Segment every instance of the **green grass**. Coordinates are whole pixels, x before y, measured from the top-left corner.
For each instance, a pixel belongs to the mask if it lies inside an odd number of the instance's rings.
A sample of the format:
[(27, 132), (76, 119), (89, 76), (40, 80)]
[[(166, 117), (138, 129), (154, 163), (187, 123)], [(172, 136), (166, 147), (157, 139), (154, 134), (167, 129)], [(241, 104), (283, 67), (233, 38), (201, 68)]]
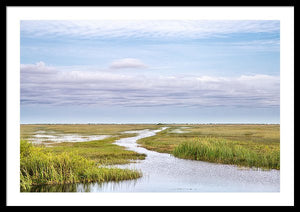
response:
[(21, 139), (20, 154), (20, 191), (26, 191), (30, 190), (30, 187), (35, 185), (52, 184), (60, 184), (96, 182), (112, 181), (116, 181), (134, 179), (141, 177), (141, 173), (135, 170), (112, 168), (98, 167), (94, 161), (86, 158), (76, 153), (67, 152), (63, 152), (59, 154), (50, 151), (44, 147), (37, 147)]
[[(113, 144), (115, 140), (126, 137), (134, 136), (134, 134), (122, 134), (122, 132), (129, 130), (152, 129), (156, 129), (160, 126), (152, 125), (142, 125), (130, 124), (126, 125), (106, 124), (30, 124), (22, 125), (20, 127), (21, 150), (20, 171), (21, 191), (29, 191), (31, 186), (40, 185), (63, 185), (81, 182), (82, 183), (93, 182), (114, 181), (135, 179), (141, 176), (140, 172), (134, 170), (111, 168), (105, 168), (106, 165), (130, 163), (132, 160), (145, 159), (145, 154), (141, 154), (127, 150), (123, 147)], [(25, 141), (37, 133), (37, 131), (42, 131), (46, 134), (56, 135), (61, 134), (78, 134), (83, 136), (94, 135), (111, 135), (113, 136), (102, 140), (97, 140), (86, 142), (61, 142), (63, 143), (47, 142), (52, 145), (46, 147), (42, 145), (33, 145)]]
[(71, 152), (69, 153), (75, 152), (81, 156), (89, 159), (100, 165), (106, 165), (123, 164), (131, 162), (133, 160), (145, 159), (146, 155), (138, 153), (133, 151), (127, 150), (124, 147), (113, 144), (114, 141), (123, 137), (135, 136), (131, 134), (126, 134), (120, 136), (112, 137), (101, 140), (98, 140), (86, 142), (67, 142), (54, 144), (47, 150), (56, 154), (67, 152)]
[[(21, 125), (21, 152), (20, 169), (21, 191), (28, 191), (31, 186), (53, 184), (61, 185), (82, 182), (101, 182), (105, 181), (134, 179), (140, 177), (141, 173), (133, 170), (110, 168), (102, 167), (105, 165), (129, 163), (133, 160), (140, 159), (144, 159), (146, 155), (126, 150), (125, 148), (114, 144), (114, 140), (135, 135), (120, 133), (129, 130), (152, 129), (157, 129), (163, 127), (160, 125), (135, 124), (123, 125), (104, 124), (88, 125), (43, 124), (41, 125)], [(138, 141), (140, 145), (148, 149), (156, 151), (169, 153), (181, 158), (206, 161), (229, 164), (234, 164), (242, 166), (280, 169), (280, 125), (234, 125), (236, 124), (218, 125), (211, 124), (207, 125), (163, 125), (170, 127), (154, 136), (145, 138)], [(110, 135), (114, 136), (101, 140), (97, 140), (86, 142), (73, 142), (53, 143), (48, 147), (33, 145), (23, 140), (30, 138), (37, 131), (44, 131), (50, 134)], [(181, 129), (187, 133), (175, 133), (174, 129)], [(188, 127), (188, 129), (180, 128), (181, 126)]]
[(44, 131), (45, 134), (55, 135), (60, 134), (77, 134), (82, 136), (97, 135), (111, 135), (113, 136), (102, 140), (97, 140), (86, 142), (65, 142), (61, 143), (49, 142), (44, 142), (50, 145), (48, 149), (54, 153), (59, 154), (65, 152), (75, 152), (79, 155), (92, 160), (101, 165), (123, 164), (131, 162), (132, 160), (143, 159), (145, 158), (145, 154), (141, 154), (127, 150), (123, 147), (113, 144), (114, 141), (121, 138), (134, 136), (134, 134), (122, 134), (122, 132), (130, 130), (151, 129), (158, 129), (160, 126), (147, 124), (22, 124), (20, 127), (20, 139), (28, 139), (37, 133), (37, 131)]
[[(280, 169), (280, 125), (271, 125), (231, 124), (204, 124), (202, 125), (169, 125), (168, 129), (158, 133), (156, 136), (144, 138), (138, 141), (140, 145), (148, 149), (159, 152), (170, 153), (177, 157), (195, 160), (200, 160), (219, 163), (232, 164), (249, 167), (257, 167), (269, 169)], [(187, 133), (174, 133), (174, 129), (181, 129)], [(181, 126), (188, 127), (188, 129), (182, 129)]]
[(51, 142), (44, 142), (50, 145), (48, 150), (58, 154), (64, 152), (76, 152), (77, 154), (94, 161), (98, 164), (103, 165), (123, 164), (131, 162), (132, 160), (143, 159), (145, 158), (145, 154), (141, 154), (127, 150), (123, 147), (113, 144), (114, 141), (121, 138), (134, 136), (134, 134), (123, 134), (121, 133), (128, 130), (151, 129), (156, 129), (160, 127), (155, 125), (141, 124), (73, 124), (21, 124), (21, 129), (20, 138), (26, 140), (35, 135), (37, 131), (44, 131), (45, 134), (55, 135), (60, 134), (77, 134), (82, 136), (97, 135), (110, 135), (114, 136), (101, 140), (97, 140), (86, 142), (65, 142), (61, 143)]
[(256, 144), (253, 146), (242, 145), (242, 143), (235, 141), (228, 140), (219, 138), (209, 137), (201, 138), (194, 141), (185, 142), (177, 146), (173, 151), (173, 155), (180, 158), (213, 162), (227, 164), (234, 164), (242, 166), (253, 167), (258, 167), (268, 169), (280, 169), (280, 153), (279, 148), (272, 149), (265, 145), (260, 145)]
[(25, 140), (35, 134), (36, 131), (40, 131), (53, 132), (60, 134), (69, 134), (92, 135), (120, 135), (122, 132), (130, 130), (156, 129), (162, 126), (152, 124), (20, 124), (20, 138)]

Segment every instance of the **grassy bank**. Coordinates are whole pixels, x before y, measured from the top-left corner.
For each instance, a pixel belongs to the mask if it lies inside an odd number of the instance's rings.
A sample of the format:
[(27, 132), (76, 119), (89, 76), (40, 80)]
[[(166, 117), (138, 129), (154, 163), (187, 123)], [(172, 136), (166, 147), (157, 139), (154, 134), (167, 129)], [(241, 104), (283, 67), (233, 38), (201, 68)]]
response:
[(85, 142), (63, 142), (61, 143), (46, 141), (49, 146), (48, 150), (56, 154), (60, 154), (64, 152), (70, 153), (75, 152), (79, 155), (94, 161), (95, 162), (100, 165), (124, 164), (137, 159), (144, 159), (146, 155), (127, 150), (123, 147), (113, 144), (115, 140), (126, 137), (134, 136), (134, 134), (123, 134), (122, 132), (130, 130), (153, 129), (157, 129), (161, 126), (146, 124), (27, 124), (25, 125), (21, 125), (21, 130), (20, 139), (29, 139), (35, 135), (42, 133), (48, 135), (76, 135), (80, 136), (101, 135), (108, 135), (112, 136), (102, 140), (96, 140)]
[(29, 190), (31, 186), (35, 185), (50, 184), (59, 184), (95, 182), (112, 181), (126, 180), (141, 177), (141, 173), (133, 170), (113, 168), (99, 168), (94, 161), (75, 153), (68, 152), (54, 153), (48, 150), (48, 148), (42, 147), (37, 147), (21, 139), (20, 164), (20, 183), (21, 191), (25, 191)]
[[(164, 131), (160, 132), (155, 136), (142, 139), (137, 142), (144, 147), (151, 150), (173, 154), (174, 156), (187, 159), (207, 161), (228, 164), (232, 164), (249, 167), (258, 167), (268, 169), (280, 169), (280, 125), (274, 125), (216, 125), (210, 124), (212, 125), (170, 125), (170, 128)], [(183, 133), (175, 133), (177, 128), (183, 131)]]
[(245, 142), (240, 142), (217, 138), (211, 137), (204, 138), (198, 138), (197, 140), (183, 143), (178, 145), (173, 151), (172, 154), (177, 157), (187, 159), (206, 161), (227, 164), (234, 164), (242, 166), (253, 167), (258, 167), (268, 169), (280, 169), (280, 153), (279, 148), (274, 149), (269, 147), (265, 145), (256, 145), (251, 147)]
[(112, 143), (116, 140), (125, 137), (132, 136), (134, 135), (126, 134), (124, 135), (107, 138), (102, 140), (97, 140), (86, 142), (68, 142), (53, 144), (50, 146), (52, 147), (47, 150), (53, 153), (58, 154), (65, 152), (70, 153), (75, 152), (79, 155), (94, 161), (97, 165), (106, 165), (125, 164), (130, 162), (133, 160), (139, 160), (145, 159), (146, 155), (135, 152), (134, 151), (126, 150), (125, 147), (119, 146)]
[[(126, 137), (134, 136), (134, 134), (123, 134), (121, 133), (128, 130), (151, 129), (156, 129), (160, 126), (152, 125), (142, 125), (130, 124), (126, 125), (102, 124), (23, 124), (20, 126), (21, 152), (20, 169), (21, 191), (28, 191), (31, 186), (40, 185), (64, 185), (74, 183), (78, 183), (112, 181), (135, 179), (141, 176), (140, 172), (125, 169), (109, 168), (102, 167), (108, 165), (129, 163), (133, 160), (140, 159), (144, 159), (146, 155), (127, 150), (123, 147), (113, 144), (115, 140)], [(102, 140), (94, 140), (86, 142), (64, 142), (60, 143), (47, 141), (47, 147), (40, 145), (28, 143), (25, 140), (42, 133), (50, 136), (65, 135), (76, 135), (80, 136), (101, 135), (108, 135), (112, 136)]]

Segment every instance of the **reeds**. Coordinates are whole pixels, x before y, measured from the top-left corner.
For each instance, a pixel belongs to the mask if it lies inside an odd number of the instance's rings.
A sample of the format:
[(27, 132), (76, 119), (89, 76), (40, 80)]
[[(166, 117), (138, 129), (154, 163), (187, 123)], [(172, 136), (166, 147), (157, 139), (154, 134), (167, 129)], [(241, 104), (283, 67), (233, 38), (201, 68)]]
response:
[(20, 183), (21, 191), (28, 191), (32, 185), (53, 184), (61, 184), (94, 182), (115, 181), (134, 179), (141, 177), (141, 173), (137, 171), (126, 169), (98, 167), (95, 162), (79, 155), (75, 153), (69, 153), (65, 152), (57, 155), (48, 151), (44, 148), (40, 147), (36, 147), (29, 143), (21, 139), (20, 166)]
[(257, 144), (251, 146), (247, 145), (243, 145), (243, 143), (235, 141), (232, 141), (220, 138), (208, 137), (202, 137), (195, 140), (182, 143), (177, 146), (173, 151), (174, 156), (187, 159), (206, 161), (227, 164), (233, 164), (242, 166), (253, 167), (257, 167), (267, 169), (280, 169), (280, 153), (279, 148), (273, 149)]

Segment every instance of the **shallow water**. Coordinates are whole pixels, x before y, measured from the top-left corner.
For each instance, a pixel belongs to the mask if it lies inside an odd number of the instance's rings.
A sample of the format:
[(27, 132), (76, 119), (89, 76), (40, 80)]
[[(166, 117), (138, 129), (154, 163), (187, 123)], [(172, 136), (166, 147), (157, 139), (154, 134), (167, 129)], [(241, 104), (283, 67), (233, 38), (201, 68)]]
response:
[(141, 160), (134, 163), (123, 165), (119, 165), (116, 167), (135, 169), (139, 170), (144, 174), (140, 179), (117, 182), (111, 182), (86, 184), (79, 184), (67, 186), (57, 186), (56, 188), (52, 186), (36, 188), (37, 191), (42, 189), (45, 191), (63, 191), (86, 192), (280, 192), (280, 171), (276, 170), (272, 170), (266, 171), (250, 169), (242, 169), (233, 165), (225, 165), (199, 161), (180, 159), (169, 154), (150, 151), (137, 145), (136, 141), (142, 138), (152, 136), (165, 128), (159, 130), (149, 130), (129, 131), (126, 133), (139, 133), (134, 137), (120, 139), (115, 142), (118, 145), (126, 147), (131, 150), (148, 155), (145, 160)]
[(39, 144), (49, 145), (52, 143), (71, 142), (85, 142), (95, 140), (102, 140), (112, 136), (110, 135), (89, 135), (69, 134), (58, 134), (53, 131), (37, 131), (37, 133), (27, 140), (31, 141), (32, 143)]

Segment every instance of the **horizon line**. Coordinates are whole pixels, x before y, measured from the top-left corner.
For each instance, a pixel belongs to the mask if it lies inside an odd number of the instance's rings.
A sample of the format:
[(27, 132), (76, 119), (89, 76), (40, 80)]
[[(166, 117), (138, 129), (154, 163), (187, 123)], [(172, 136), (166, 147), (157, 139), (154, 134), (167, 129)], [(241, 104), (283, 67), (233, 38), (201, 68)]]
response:
[(176, 123), (177, 122), (171, 123), (165, 123), (161, 122), (151, 123), (103, 123), (99, 122), (95, 123), (90, 122), (86, 123), (20, 123), (20, 125), (77, 125), (81, 124), (92, 125), (106, 125), (104, 124), (111, 125), (120, 125), (133, 124), (140, 125), (138, 124), (155, 125), (176, 125), (180, 124), (195, 125), (223, 125), (231, 124), (248, 125), (280, 125), (280, 123), (252, 123), (254, 122), (248, 123), (244, 123), (236, 122), (232, 123), (228, 122), (216, 122), (198, 123)]

